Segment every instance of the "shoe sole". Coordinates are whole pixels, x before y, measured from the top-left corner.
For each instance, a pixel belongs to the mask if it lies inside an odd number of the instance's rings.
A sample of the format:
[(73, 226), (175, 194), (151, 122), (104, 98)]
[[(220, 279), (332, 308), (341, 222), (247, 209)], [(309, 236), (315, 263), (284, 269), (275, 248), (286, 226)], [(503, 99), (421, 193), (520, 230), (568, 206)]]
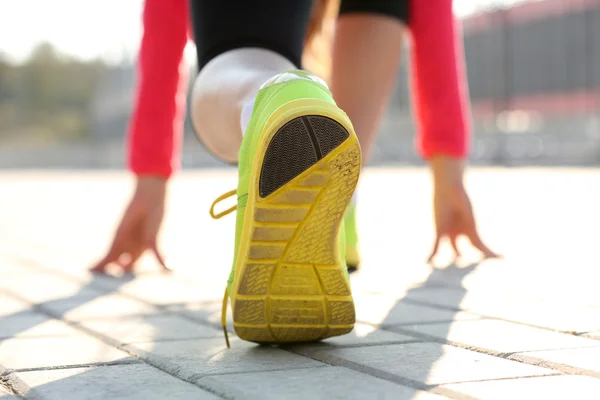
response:
[(236, 333), (243, 340), (261, 343), (281, 343), (314, 341), (348, 333), (354, 328), (355, 310), (345, 264), (341, 257), (339, 237), (341, 223), (358, 181), (361, 163), (360, 147), (350, 121), (342, 111), (330, 104), (314, 100), (297, 100), (278, 109), (265, 125), (252, 167), (251, 182), (240, 245), (240, 258), (232, 292), (233, 321)]

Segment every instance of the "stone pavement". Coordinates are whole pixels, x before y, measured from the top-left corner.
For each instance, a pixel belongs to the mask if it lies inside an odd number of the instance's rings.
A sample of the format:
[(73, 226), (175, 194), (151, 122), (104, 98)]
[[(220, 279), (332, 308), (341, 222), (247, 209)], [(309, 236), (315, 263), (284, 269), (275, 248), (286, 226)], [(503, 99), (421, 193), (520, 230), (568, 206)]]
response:
[(161, 245), (175, 273), (162, 276), (151, 258), (142, 259), (137, 276), (103, 277), (89, 275), (85, 270), (104, 250), (130, 188), (131, 179), (119, 172), (5, 172), (0, 175), (0, 399), (242, 399), (589, 399), (600, 399), (600, 262), (597, 251), (600, 220), (600, 171), (559, 169), (474, 169), (467, 178), (483, 238), (506, 256), (505, 260), (480, 262), (467, 247), (462, 259), (452, 264), (449, 252), (441, 255), (433, 269), (424, 263), (432, 242), (430, 186), (427, 171), (420, 169), (370, 169), (363, 176), (359, 190), (359, 218), (365, 262), (362, 271), (352, 278), (359, 322), (353, 334), (316, 344), (281, 347), (263, 347), (233, 339), (231, 350), (226, 349), (219, 325), (221, 296), (230, 265), (234, 217), (212, 222), (207, 211), (213, 198), (235, 186), (234, 170), (189, 171), (174, 179)]

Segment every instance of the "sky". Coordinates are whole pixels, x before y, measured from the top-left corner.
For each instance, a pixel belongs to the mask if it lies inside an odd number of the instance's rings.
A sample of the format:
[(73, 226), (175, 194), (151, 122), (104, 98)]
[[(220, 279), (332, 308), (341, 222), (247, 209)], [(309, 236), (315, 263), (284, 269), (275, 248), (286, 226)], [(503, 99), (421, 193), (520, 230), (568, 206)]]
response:
[[(45, 41), (52, 44), (60, 51), (84, 60), (94, 59), (99, 57), (109, 62), (117, 62), (125, 57), (131, 59), (135, 57), (142, 31), (141, 22), (142, 0), (0, 0), (0, 55), (14, 62), (23, 62), (38, 44)], [(465, 16), (473, 12), (479, 7), (493, 3), (513, 3), (521, 0), (454, 0), (454, 9), (458, 16)], [(193, 45), (186, 54), (193, 56)]]

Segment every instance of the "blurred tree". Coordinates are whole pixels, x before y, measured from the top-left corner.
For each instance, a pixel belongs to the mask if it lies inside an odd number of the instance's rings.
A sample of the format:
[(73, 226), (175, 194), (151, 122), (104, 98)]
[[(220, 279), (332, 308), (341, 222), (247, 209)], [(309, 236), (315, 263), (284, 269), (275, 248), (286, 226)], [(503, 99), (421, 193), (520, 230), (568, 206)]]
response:
[(22, 142), (29, 135), (41, 135), (47, 140), (80, 138), (88, 135), (90, 130), (89, 109), (100, 80), (108, 67), (99, 61), (82, 62), (58, 53), (51, 44), (41, 43), (32, 53), (29, 59), (21, 65), (12, 65), (0, 57), (0, 138), (19, 136)]

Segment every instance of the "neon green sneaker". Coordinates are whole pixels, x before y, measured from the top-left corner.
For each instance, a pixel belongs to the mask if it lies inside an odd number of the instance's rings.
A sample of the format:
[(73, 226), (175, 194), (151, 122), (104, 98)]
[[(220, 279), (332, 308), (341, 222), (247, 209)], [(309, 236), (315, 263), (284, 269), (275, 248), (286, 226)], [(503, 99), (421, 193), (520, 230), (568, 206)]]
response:
[(347, 264), (348, 272), (352, 273), (358, 270), (361, 261), (358, 240), (358, 233), (356, 221), (356, 205), (352, 200), (347, 209), (344, 221), (346, 245), (345, 246), (346, 251), (345, 258)]
[[(224, 299), (222, 323), (227, 336), (225, 315), (229, 296), (231, 301), (235, 331), (241, 339), (261, 343), (281, 343), (314, 341), (351, 332), (355, 321), (354, 305), (344, 258), (342, 223), (346, 208), (351, 199), (359, 177), (361, 156), (359, 144), (350, 121), (344, 112), (337, 107), (325, 83), (320, 79), (304, 71), (296, 70), (277, 75), (263, 85), (256, 98), (252, 115), (239, 152), (239, 177), (238, 188), (218, 198), (211, 208), (211, 215), (217, 219), (237, 208), (234, 260)], [(216, 215), (213, 208), (220, 201), (237, 193), (237, 205)]]

